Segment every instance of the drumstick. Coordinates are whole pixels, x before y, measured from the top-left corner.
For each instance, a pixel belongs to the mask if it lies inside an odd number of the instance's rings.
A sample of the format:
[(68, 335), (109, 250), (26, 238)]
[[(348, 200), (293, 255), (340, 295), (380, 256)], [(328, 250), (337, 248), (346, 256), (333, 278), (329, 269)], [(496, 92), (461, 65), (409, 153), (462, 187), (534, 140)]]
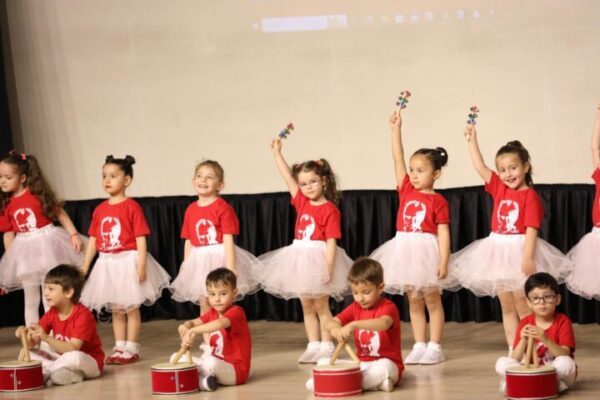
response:
[(352, 348), (347, 342), (345, 345), (345, 349), (347, 353), (348, 353), (355, 363), (360, 364), (360, 360)]
[(21, 361), (27, 361), (27, 362), (31, 361), (28, 346), (27, 334), (27, 330), (22, 330), (21, 335), (21, 341), (23, 348), (21, 354), (22, 352), (23, 360)]
[(533, 359), (534, 367), (537, 368), (539, 367), (539, 358), (536, 347), (535, 349), (534, 347), (533, 352)]
[(330, 360), (329, 365), (334, 365), (342, 349), (342, 347), (347, 343), (344, 341), (340, 341), (342, 342), (339, 342)]
[[(191, 356), (190, 347), (188, 347), (182, 346), (173, 359), (172, 358), (171, 364), (174, 365), (178, 364), (179, 360), (183, 354), (187, 352), (188, 354), (190, 364), (192, 361)], [(192, 332), (190, 335), (190, 338), (193, 339), (195, 335), (196, 334)]]
[(529, 334), (528, 339), (526, 351), (525, 367), (527, 370), (530, 366), (531, 361), (532, 357), (533, 343), (533, 337), (530, 335)]

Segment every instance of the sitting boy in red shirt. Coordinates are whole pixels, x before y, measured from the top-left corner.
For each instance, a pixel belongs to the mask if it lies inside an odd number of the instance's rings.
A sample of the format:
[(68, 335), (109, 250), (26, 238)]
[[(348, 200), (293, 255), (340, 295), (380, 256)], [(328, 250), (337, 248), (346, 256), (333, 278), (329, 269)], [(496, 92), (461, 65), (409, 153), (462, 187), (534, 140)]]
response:
[(179, 325), (178, 330), (181, 338), (183, 347), (192, 347), (194, 334), (202, 334), (209, 333), (210, 349), (205, 350), (205, 354), (199, 358), (193, 357), (193, 361), (198, 365), (200, 377), (200, 389), (207, 391), (213, 391), (217, 388), (217, 384), (226, 385), (236, 385), (243, 384), (247, 379), (249, 374), (251, 361), (251, 338), (248, 323), (243, 309), (233, 304), (237, 291), (236, 286), (237, 282), (236, 275), (230, 270), (226, 268), (219, 268), (210, 272), (206, 278), (206, 283), (209, 304), (212, 308), (198, 318)]
[(22, 326), (16, 330), (15, 335), (19, 338), (24, 331), (28, 335), (31, 359), (41, 361), (46, 384), (67, 385), (100, 376), (103, 369), (104, 354), (96, 326), (96, 322), (91, 312), (84, 306), (78, 303), (82, 288), (84, 283), (84, 279), (78, 268), (68, 265), (60, 265), (47, 272), (44, 283), (44, 295), (50, 308), (38, 323), (26, 328)]
[[(325, 327), (339, 341), (347, 341), (352, 333), (354, 336), (362, 377), (362, 387), (366, 390), (379, 390), (391, 392), (399, 381), (404, 369), (401, 353), (401, 346), (400, 321), (398, 309), (393, 302), (381, 296), (384, 288), (383, 277), (383, 269), (380, 263), (368, 258), (360, 258), (351, 267), (348, 278), (350, 284), (354, 302), (335, 317), (326, 322)], [(323, 358), (318, 361), (318, 365), (329, 364), (329, 358)], [(313, 390), (314, 383), (311, 378), (307, 383), (307, 389)]]
[(539, 272), (532, 275), (525, 281), (525, 292), (528, 306), (533, 312), (521, 320), (517, 329), (517, 334), (510, 357), (500, 357), (496, 363), (496, 372), (502, 377), (501, 390), (505, 392), (505, 375), (508, 368), (519, 364), (524, 355), (527, 343), (527, 339), (531, 335), (534, 339), (535, 349), (541, 364), (551, 364), (555, 367), (559, 384), (559, 390), (563, 391), (574, 384), (577, 372), (577, 368), (574, 361), (575, 343), (574, 333), (571, 322), (565, 314), (556, 313), (556, 308), (561, 302), (557, 280), (548, 273)]

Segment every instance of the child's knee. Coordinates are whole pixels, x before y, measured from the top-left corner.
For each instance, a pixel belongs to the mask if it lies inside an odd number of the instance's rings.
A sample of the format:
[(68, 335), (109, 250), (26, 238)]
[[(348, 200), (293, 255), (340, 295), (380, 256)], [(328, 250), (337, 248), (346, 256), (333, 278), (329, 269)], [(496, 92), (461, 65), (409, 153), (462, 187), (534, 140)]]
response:
[(502, 377), (506, 376), (506, 371), (509, 367), (517, 365), (519, 365), (518, 361), (510, 357), (500, 357), (497, 361), (495, 367), (496, 373)]
[(576, 365), (574, 361), (571, 357), (567, 356), (559, 356), (554, 359), (552, 363), (556, 370), (559, 378), (566, 377), (575, 376), (576, 370)]

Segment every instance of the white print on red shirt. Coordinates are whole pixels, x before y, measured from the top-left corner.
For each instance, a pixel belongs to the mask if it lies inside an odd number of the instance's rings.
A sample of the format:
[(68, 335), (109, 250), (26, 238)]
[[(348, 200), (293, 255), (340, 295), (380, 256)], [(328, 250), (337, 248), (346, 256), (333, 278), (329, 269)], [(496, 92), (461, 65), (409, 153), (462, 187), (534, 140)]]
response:
[(27, 232), (36, 230), (37, 225), (37, 221), (34, 213), (31, 208), (19, 208), (14, 214), (14, 218), (20, 232)]
[(314, 218), (308, 214), (303, 214), (300, 218), (298, 224), (298, 233), (302, 240), (310, 240), (315, 230), (315, 226), (316, 226)]
[(219, 331), (215, 331), (210, 334), (209, 341), (210, 345), (213, 350), (213, 355), (223, 359), (223, 355), (224, 339), (222, 333)]
[(362, 356), (366, 356), (379, 357), (380, 340), (379, 333), (375, 331), (360, 329), (358, 333), (359, 340), (360, 350)]
[(119, 239), (121, 232), (121, 224), (118, 218), (109, 216), (103, 218), (100, 224), (100, 232), (102, 240), (102, 249), (107, 250), (111, 250), (120, 249), (122, 245)]
[(426, 216), (426, 206), (422, 203), (416, 200), (412, 200), (407, 202), (404, 208), (403, 213), (404, 226), (405, 230), (408, 226), (411, 232), (421, 232), (422, 228), (421, 226)]
[(201, 245), (211, 245), (218, 244), (217, 237), (217, 231), (215, 226), (211, 220), (202, 218), (197, 222), (195, 227), (198, 240)]
[(517, 233), (518, 231), (515, 225), (519, 217), (519, 205), (516, 201), (510, 200), (502, 200), (499, 204), (497, 214), (499, 229), (501, 232), (510, 233)]

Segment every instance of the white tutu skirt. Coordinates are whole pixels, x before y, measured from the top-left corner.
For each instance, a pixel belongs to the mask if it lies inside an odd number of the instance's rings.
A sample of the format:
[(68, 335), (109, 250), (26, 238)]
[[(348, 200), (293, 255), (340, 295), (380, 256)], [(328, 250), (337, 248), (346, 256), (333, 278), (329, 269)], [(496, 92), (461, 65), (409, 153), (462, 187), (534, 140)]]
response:
[[(462, 286), (469, 289), (477, 296), (495, 296), (499, 293), (512, 291), (516, 292), (524, 290), (524, 284), (527, 278), (522, 269), (522, 262), (525, 239), (525, 235), (508, 235), (492, 233), (488, 237), (474, 242), (452, 256), (453, 269), (452, 273), (458, 280)], [(566, 256), (552, 245), (538, 237), (536, 246), (534, 260), (536, 272), (547, 272), (557, 279), (560, 284), (572, 269), (572, 264)]]
[(84, 248), (88, 241), (87, 237), (80, 235), (85, 244), (80, 252), (76, 253), (72, 245), (69, 233), (63, 228), (50, 224), (40, 229), (29, 232), (18, 233), (10, 246), (0, 261), (0, 287), (7, 291), (15, 290), (31, 284), (40, 285), (48, 271), (60, 264), (70, 264), (78, 267), (82, 264), (84, 257)]
[(292, 298), (317, 298), (327, 295), (331, 296), (337, 301), (341, 301), (344, 295), (348, 293), (348, 283), (347, 278), (352, 262), (343, 249), (337, 246), (332, 279), (327, 283), (328, 273), (326, 254), (326, 245), (325, 241), (294, 240), (293, 244), (261, 255), (258, 259), (263, 263), (255, 268), (255, 275), (260, 282), (262, 288), (267, 292), (278, 297), (288, 300)]
[(574, 267), (573, 271), (565, 281), (569, 290), (574, 293), (587, 299), (593, 299), (600, 300), (600, 228), (594, 228), (591, 232), (585, 235), (570, 251), (567, 255), (573, 263)]
[(138, 253), (135, 249), (116, 253), (100, 253), (100, 254), (83, 289), (80, 302), (89, 308), (99, 312), (103, 309), (110, 311), (117, 310), (127, 312), (139, 307), (141, 304), (152, 305), (161, 295), (162, 290), (169, 285), (170, 276), (149, 253), (147, 254), (146, 273), (146, 280), (140, 284), (137, 271)]
[(385, 292), (392, 294), (403, 294), (410, 292), (412, 297), (422, 297), (427, 294), (436, 291), (440, 293), (444, 289), (457, 291), (460, 287), (457, 280), (449, 272), (447, 278), (440, 281), (437, 277), (440, 256), (438, 243), (436, 235), (429, 233), (397, 232), (395, 237), (378, 247), (369, 257), (381, 263), (384, 269)]
[[(199, 298), (207, 298), (206, 283), (206, 276), (212, 271), (218, 268), (225, 266), (225, 249), (223, 244), (216, 245), (193, 247), (188, 257), (182, 264), (176, 278), (169, 287), (173, 294), (172, 299), (176, 301), (183, 302), (189, 301), (199, 304)], [(247, 251), (234, 245), (237, 279), (237, 289), (238, 293), (235, 300), (240, 300), (247, 294), (255, 293), (258, 289), (258, 282), (253, 275), (254, 266), (259, 263), (258, 259)]]

